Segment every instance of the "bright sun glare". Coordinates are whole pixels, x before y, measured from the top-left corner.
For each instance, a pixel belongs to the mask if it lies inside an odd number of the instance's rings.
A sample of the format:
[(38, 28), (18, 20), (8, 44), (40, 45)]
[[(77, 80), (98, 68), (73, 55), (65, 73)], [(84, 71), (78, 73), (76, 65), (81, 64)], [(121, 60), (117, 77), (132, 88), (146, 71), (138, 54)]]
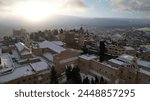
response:
[(15, 11), (16, 14), (28, 20), (33, 21), (35, 22), (44, 20), (45, 19), (50, 16), (50, 15), (56, 13), (54, 12), (58, 12), (58, 11), (55, 6), (51, 4), (50, 6), (47, 2), (39, 2), (41, 1), (37, 2), (33, 2), (29, 1), (29, 2), (20, 3), (15, 6), (16, 10)]

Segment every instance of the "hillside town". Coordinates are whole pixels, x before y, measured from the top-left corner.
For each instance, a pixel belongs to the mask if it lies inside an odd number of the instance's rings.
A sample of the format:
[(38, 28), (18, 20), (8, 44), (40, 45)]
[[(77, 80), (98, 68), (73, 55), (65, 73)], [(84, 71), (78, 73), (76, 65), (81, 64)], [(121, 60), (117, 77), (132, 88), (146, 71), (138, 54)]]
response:
[(149, 84), (150, 82), (150, 30), (147, 28), (134, 29), (126, 30), (115, 30), (111, 32), (106, 33), (102, 31), (100, 34), (90, 32), (85, 27), (81, 27), (78, 29), (72, 29), (68, 30), (62, 29), (58, 29), (39, 31), (30, 33), (24, 29), (14, 29), (12, 35), (8, 36), (4, 36), (0, 41), (0, 83), (13, 84)]

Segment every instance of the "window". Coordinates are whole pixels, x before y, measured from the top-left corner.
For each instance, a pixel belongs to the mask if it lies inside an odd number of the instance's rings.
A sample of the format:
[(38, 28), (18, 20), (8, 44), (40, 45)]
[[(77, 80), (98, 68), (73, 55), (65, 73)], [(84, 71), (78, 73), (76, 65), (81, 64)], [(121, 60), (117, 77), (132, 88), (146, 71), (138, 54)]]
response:
[(123, 72), (124, 71), (121, 71), (121, 75)]
[(131, 77), (129, 77), (129, 80), (131, 80)]
[(32, 77), (35, 79), (36, 79), (36, 76)]
[(31, 77), (29, 77), (28, 80), (31, 80)]
[(26, 82), (26, 79), (23, 79), (23, 83)]

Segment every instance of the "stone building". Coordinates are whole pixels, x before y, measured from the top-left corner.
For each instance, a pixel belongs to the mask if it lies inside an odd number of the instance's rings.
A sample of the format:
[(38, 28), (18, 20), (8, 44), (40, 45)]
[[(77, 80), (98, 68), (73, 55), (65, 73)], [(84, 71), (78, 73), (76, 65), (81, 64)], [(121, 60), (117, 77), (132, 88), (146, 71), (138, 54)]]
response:
[(113, 55), (117, 56), (123, 54), (125, 51), (124, 47), (115, 45), (109, 45), (105, 48), (107, 48), (107, 53)]
[(150, 62), (138, 59), (135, 57), (130, 55), (124, 54), (122, 56), (121, 54), (118, 58), (114, 59), (110, 59), (109, 61), (101, 62), (98, 61), (93, 58), (89, 59), (87, 57), (85, 58), (82, 56), (79, 57), (79, 68), (80, 68), (82, 72), (84, 72), (88, 74), (90, 73), (92, 75), (99, 77), (103, 77), (109, 83), (123, 83), (127, 84), (144, 83), (150, 83)]
[(77, 50), (73, 49), (67, 49), (63, 47), (62, 46), (57, 44), (53, 41), (45, 41), (40, 43), (37, 45), (39, 46), (32, 49), (34, 54), (40, 56), (44, 57), (48, 62), (53, 63), (54, 66), (55, 64), (56, 70), (59, 76), (65, 71), (65, 67), (66, 65), (70, 65), (72, 64), (77, 65), (78, 61), (78, 56), (79, 56), (81, 52)]
[(32, 52), (24, 43), (20, 42), (19, 42), (15, 44), (16, 49), (18, 52), (21, 58), (28, 58), (32, 57)]
[(28, 33), (25, 33), (24, 36), (24, 42), (27, 47), (30, 48), (30, 37)]
[(81, 27), (79, 31), (78, 42), (78, 49), (81, 49), (84, 45), (85, 37), (85, 33), (83, 28)]
[(25, 29), (15, 30), (14, 28), (13, 33), (13, 37), (18, 38), (16, 39), (21, 39), (25, 36), (23, 35), (26, 34), (26, 30)]
[(59, 76), (61, 73), (64, 73), (67, 65), (71, 65), (75, 66), (78, 65), (78, 58), (80, 54), (80, 52), (76, 50), (72, 49), (68, 49), (58, 54), (54, 55), (53, 59), (54, 57), (54, 61), (53, 61), (56, 67), (56, 70)]
[(122, 54), (128, 54), (129, 55), (136, 56), (137, 52), (136, 51), (133, 47), (127, 46), (111, 45), (108, 45), (107, 48), (107, 52), (108, 54), (118, 56)]
[(17, 67), (15, 66), (13, 61), (10, 55), (8, 54), (2, 54), (1, 56), (0, 54), (1, 59), (0, 68), (0, 83), (18, 84), (35, 84), (48, 83), (50, 82), (51, 68), (46, 62), (42, 61), (37, 62), (33, 63), (29, 63), (25, 65), (21, 65)]

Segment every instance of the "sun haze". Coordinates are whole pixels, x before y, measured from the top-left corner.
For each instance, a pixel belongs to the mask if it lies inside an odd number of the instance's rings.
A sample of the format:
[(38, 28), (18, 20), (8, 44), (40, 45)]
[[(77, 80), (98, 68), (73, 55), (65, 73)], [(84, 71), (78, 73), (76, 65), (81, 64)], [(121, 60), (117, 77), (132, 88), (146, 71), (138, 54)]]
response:
[(35, 22), (44, 20), (45, 19), (50, 16), (50, 15), (55, 13), (59, 11), (55, 9), (57, 8), (53, 5), (51, 4), (47, 5), (49, 4), (45, 2), (39, 2), (41, 1), (37, 2), (33, 1), (31, 2), (25, 2), (16, 4), (15, 7), (14, 13), (16, 13), (16, 15), (20, 16), (25, 19), (31, 21), (35, 21)]

